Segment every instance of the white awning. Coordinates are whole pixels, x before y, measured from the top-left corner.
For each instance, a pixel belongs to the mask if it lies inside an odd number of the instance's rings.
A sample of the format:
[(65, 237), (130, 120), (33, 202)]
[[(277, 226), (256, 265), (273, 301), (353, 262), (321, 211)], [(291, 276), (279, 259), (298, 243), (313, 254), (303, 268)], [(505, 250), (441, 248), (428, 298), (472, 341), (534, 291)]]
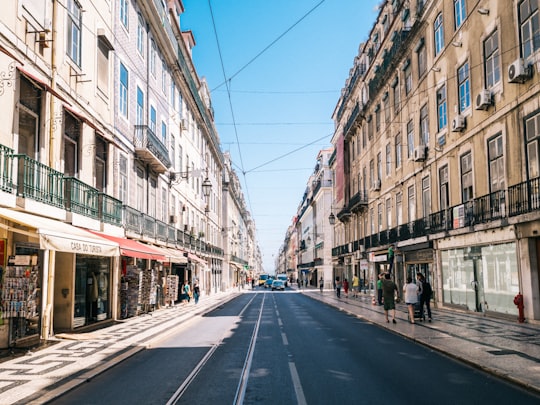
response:
[[(40, 249), (98, 256), (119, 256), (119, 244), (90, 233), (88, 231), (57, 220), (51, 219), (6, 208), (0, 208), (0, 217), (34, 230), (39, 239)], [(0, 224), (0, 226), (10, 231), (15, 232), (26, 233), (20, 229)]]
[(187, 257), (183, 255), (183, 251), (177, 249), (159, 246), (152, 245), (152, 248), (156, 249), (161, 252), (166, 257), (168, 262), (170, 262), (180, 264), (184, 264), (188, 263), (188, 261)]

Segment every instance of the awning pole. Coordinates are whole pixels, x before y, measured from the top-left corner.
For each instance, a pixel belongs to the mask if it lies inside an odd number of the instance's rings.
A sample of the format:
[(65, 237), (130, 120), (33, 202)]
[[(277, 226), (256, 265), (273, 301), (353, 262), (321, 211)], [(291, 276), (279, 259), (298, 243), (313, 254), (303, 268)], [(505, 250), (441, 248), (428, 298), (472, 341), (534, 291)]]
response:
[(49, 337), (52, 330), (52, 325), (53, 319), (52, 315), (54, 279), (54, 268), (55, 252), (48, 249), (44, 251), (43, 275), (42, 296), (42, 305), (41, 328), (41, 339), (48, 340)]

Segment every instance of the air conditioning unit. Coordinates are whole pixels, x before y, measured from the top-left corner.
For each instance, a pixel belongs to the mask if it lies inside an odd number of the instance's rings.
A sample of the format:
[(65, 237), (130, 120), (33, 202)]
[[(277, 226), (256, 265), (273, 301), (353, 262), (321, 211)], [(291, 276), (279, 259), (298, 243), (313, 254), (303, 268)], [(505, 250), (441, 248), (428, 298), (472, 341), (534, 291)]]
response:
[(475, 106), (476, 110), (487, 110), (492, 103), (492, 99), (490, 90), (484, 89), (478, 93), (476, 97)]
[(458, 115), (454, 117), (452, 121), (451, 128), (453, 132), (460, 132), (464, 130), (466, 126), (466, 121), (464, 116), (460, 114), (458, 114)]
[(414, 149), (414, 161), (424, 161), (426, 158), (426, 147), (423, 145), (419, 146)]
[(381, 180), (379, 179), (377, 180), (375, 180), (373, 186), (373, 190), (376, 191), (380, 191), (381, 187)]
[(531, 76), (532, 70), (530, 65), (526, 64), (523, 58), (518, 58), (512, 63), (508, 67), (508, 82), (513, 83), (522, 83), (528, 80)]
[(170, 215), (169, 218), (169, 223), (176, 223), (177, 221), (177, 216), (175, 215)]

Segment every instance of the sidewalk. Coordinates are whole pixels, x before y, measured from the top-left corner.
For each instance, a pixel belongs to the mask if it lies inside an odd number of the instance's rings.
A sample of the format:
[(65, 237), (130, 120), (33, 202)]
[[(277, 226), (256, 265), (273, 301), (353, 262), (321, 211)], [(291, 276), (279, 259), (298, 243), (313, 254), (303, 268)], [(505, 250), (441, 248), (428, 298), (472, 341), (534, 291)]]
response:
[(149, 314), (123, 320), (112, 326), (87, 333), (58, 334), (51, 344), (22, 356), (9, 359), (0, 359), (0, 405), (17, 404), (42, 404), (53, 399), (62, 393), (84, 382), (147, 347), (153, 339), (165, 336), (178, 325), (189, 322), (194, 317), (208, 312), (237, 296), (238, 292), (219, 293), (206, 297), (202, 297), (198, 304), (190, 303), (186, 305), (178, 304), (174, 307), (157, 310)]
[(505, 319), (487, 318), (479, 314), (464, 313), (432, 308), (433, 321), (410, 324), (407, 317), (407, 310), (404, 304), (396, 304), (396, 316), (397, 324), (386, 323), (382, 306), (372, 305), (372, 295), (360, 293), (358, 298), (352, 298), (351, 291), (348, 298), (344, 298), (343, 291), (341, 298), (337, 298), (334, 291), (326, 290), (322, 293), (317, 289), (300, 289), (305, 295), (380, 326), (433, 349), (465, 362), (469, 364), (533, 390), (540, 392), (540, 325), (514, 322)]

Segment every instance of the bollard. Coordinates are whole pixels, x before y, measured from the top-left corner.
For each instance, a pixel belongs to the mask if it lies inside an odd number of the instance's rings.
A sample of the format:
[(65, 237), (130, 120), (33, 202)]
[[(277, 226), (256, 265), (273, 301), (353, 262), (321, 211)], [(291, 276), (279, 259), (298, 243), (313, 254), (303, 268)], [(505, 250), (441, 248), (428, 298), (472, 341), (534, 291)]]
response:
[(524, 323), (525, 319), (524, 314), (524, 307), (523, 296), (520, 291), (514, 298), (513, 302), (518, 308), (519, 316), (518, 314), (518, 319), (519, 323)]

